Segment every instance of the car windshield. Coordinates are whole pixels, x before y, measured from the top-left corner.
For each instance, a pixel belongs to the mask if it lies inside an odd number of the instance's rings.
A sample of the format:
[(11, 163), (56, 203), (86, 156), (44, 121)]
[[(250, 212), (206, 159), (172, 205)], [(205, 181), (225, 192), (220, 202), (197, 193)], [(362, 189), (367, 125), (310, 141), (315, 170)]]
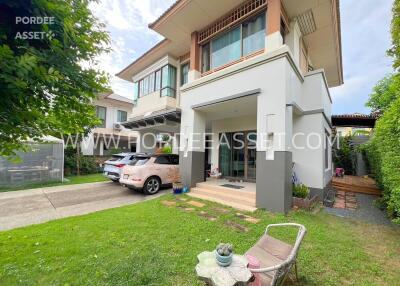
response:
[(145, 164), (149, 159), (150, 158), (144, 157), (135, 157), (130, 163), (129, 165), (134, 166), (140, 166)]
[(113, 155), (112, 158), (111, 158), (107, 161), (118, 161), (123, 159), (125, 157), (123, 156), (117, 155)]

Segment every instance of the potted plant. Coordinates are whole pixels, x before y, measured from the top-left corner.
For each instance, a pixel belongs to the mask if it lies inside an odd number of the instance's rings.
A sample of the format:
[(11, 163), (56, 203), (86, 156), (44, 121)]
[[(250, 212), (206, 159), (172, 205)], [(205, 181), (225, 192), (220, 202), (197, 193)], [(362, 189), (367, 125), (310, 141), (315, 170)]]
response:
[(233, 253), (233, 248), (232, 244), (221, 243), (217, 246), (216, 251), (216, 259), (217, 263), (221, 266), (228, 266), (232, 263)]
[(310, 209), (313, 204), (318, 200), (318, 199), (317, 195), (312, 198), (310, 198), (310, 190), (306, 185), (302, 184), (294, 184), (293, 187), (293, 205), (296, 207)]
[(179, 171), (174, 171), (172, 175), (172, 183), (173, 193), (176, 194), (181, 194), (183, 190), (183, 185), (181, 181), (181, 177), (180, 176)]

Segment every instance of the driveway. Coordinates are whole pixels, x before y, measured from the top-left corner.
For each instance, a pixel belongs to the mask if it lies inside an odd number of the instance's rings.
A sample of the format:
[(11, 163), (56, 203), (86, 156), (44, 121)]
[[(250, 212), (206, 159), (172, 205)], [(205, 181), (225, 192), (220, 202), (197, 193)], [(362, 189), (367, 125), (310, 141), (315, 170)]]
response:
[(127, 189), (115, 183), (109, 182), (102, 182), (100, 183), (94, 183), (64, 186), (53, 187), (2, 193), (0, 193), (0, 230), (7, 230), (28, 225), (35, 224), (66, 217), (81, 215), (106, 209), (113, 208), (136, 203), (142, 201), (156, 198), (169, 191), (165, 189), (156, 195), (148, 196), (141, 193)]

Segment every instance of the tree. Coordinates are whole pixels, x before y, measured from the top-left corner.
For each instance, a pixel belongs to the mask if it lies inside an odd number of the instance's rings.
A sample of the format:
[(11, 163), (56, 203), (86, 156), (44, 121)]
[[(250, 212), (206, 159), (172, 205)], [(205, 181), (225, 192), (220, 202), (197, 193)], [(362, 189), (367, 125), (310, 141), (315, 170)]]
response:
[(366, 104), (366, 106), (371, 108), (373, 112), (377, 112), (382, 113), (397, 99), (395, 98), (400, 98), (400, 80), (399, 76), (395, 74), (392, 74), (387, 76), (378, 82), (373, 89), (372, 93), (369, 97), (369, 99)]
[[(0, 155), (15, 155), (15, 151), (24, 148), (23, 141), (29, 138), (39, 140), (43, 135), (52, 134), (82, 134), (99, 124), (94, 108), (91, 104), (99, 92), (105, 91), (108, 79), (106, 74), (93, 68), (98, 55), (108, 51), (109, 37), (108, 33), (104, 32), (104, 25), (95, 18), (88, 7), (90, 0), (4, 0), (0, 6), (0, 91), (1, 95), (0, 116)], [(36, 24), (41, 21), (46, 23)]]
[(389, 49), (388, 54), (392, 57), (394, 58), (393, 66), (397, 72), (400, 67), (400, 0), (395, 0), (393, 5), (392, 12), (393, 14), (391, 26), (392, 42), (392, 47)]

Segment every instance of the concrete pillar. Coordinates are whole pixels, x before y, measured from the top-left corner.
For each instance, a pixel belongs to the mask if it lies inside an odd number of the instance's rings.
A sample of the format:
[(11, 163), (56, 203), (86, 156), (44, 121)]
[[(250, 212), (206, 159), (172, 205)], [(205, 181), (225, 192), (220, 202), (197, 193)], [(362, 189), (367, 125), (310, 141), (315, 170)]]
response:
[(292, 154), (290, 149), (290, 145), (292, 132), (292, 117), (286, 105), (287, 90), (286, 69), (287, 62), (284, 59), (280, 62), (276, 62), (274, 69), (276, 71), (270, 80), (271, 84), (268, 88), (258, 95), (257, 102), (257, 144), (256, 205), (260, 208), (264, 208), (269, 211), (276, 212), (285, 213), (290, 210), (292, 203), (292, 186), (291, 182), (292, 166)]
[(180, 167), (181, 179), (185, 186), (194, 187), (196, 183), (204, 181), (205, 151), (205, 125), (206, 121), (204, 115), (191, 109), (190, 109), (182, 113), (181, 129), (180, 148), (179, 154), (180, 156)]

